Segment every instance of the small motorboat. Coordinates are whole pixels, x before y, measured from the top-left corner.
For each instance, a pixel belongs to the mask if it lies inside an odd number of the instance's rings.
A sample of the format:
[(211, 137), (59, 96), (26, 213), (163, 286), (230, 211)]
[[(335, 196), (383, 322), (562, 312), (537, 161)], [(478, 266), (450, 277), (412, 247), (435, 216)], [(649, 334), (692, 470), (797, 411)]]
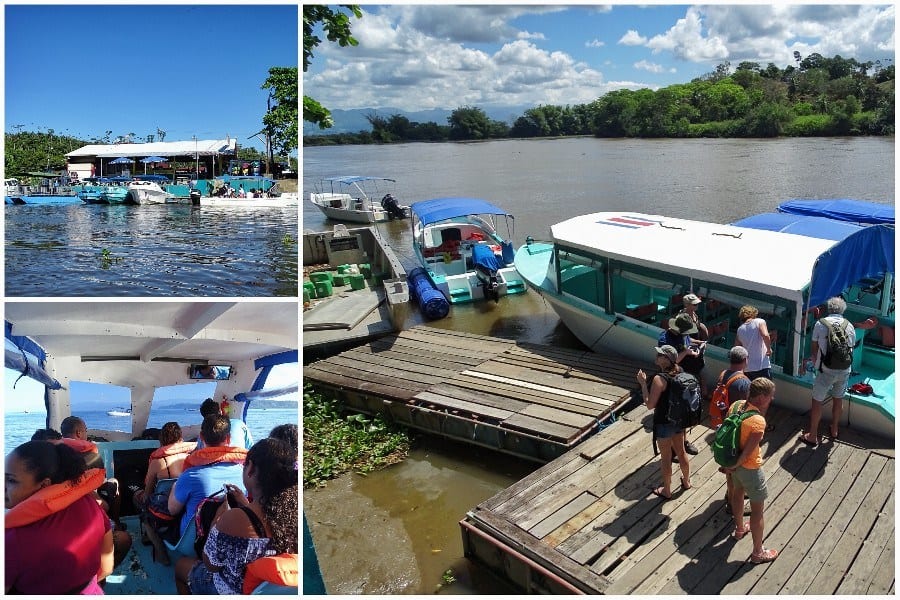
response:
[[(366, 176), (341, 176), (324, 179), (318, 186), (319, 190), (310, 194), (310, 201), (320, 209), (328, 218), (339, 221), (370, 224), (409, 217), (409, 207), (400, 205), (390, 192), (381, 195), (387, 185), (397, 183), (394, 179)], [(380, 201), (375, 199), (382, 195)]]
[(107, 411), (107, 415), (117, 417), (126, 417), (131, 416), (131, 410), (126, 408), (119, 408)]

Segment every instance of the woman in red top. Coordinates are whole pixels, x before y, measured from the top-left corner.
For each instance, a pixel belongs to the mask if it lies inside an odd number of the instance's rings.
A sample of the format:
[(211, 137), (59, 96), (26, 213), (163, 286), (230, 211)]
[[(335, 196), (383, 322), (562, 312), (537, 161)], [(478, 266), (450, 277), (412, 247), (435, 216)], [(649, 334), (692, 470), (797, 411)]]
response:
[[(109, 521), (85, 485), (87, 473), (83, 458), (68, 446), (42, 441), (29, 441), (16, 448), (6, 459), (5, 506), (9, 511), (6, 516), (5, 531), (5, 593), (36, 594), (103, 594), (98, 582), (113, 571), (113, 536)], [(35, 494), (50, 486), (57, 486), (66, 498), (43, 502), (44, 494)], [(31, 516), (21, 518), (24, 512)]]

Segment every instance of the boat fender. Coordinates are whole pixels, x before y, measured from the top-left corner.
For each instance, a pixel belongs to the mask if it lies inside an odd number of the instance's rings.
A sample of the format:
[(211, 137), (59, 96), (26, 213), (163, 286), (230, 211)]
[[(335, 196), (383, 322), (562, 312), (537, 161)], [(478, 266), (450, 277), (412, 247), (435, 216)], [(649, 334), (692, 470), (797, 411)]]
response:
[(187, 454), (193, 451), (196, 447), (196, 442), (178, 442), (158, 448), (151, 453), (150, 458), (155, 459), (183, 454)]
[(267, 582), (288, 587), (298, 587), (298, 574), (299, 558), (298, 554), (283, 553), (272, 556), (265, 556), (250, 562), (247, 566), (242, 587), (242, 594), (251, 594), (255, 588), (263, 582)]
[(5, 517), (5, 528), (20, 527), (34, 523), (50, 515), (66, 508), (82, 497), (94, 491), (105, 482), (105, 469), (88, 469), (76, 482), (69, 481), (44, 487), (7, 511)]
[(192, 467), (199, 466), (204, 466), (218, 463), (227, 462), (243, 464), (247, 455), (247, 449), (239, 447), (233, 447), (215, 446), (201, 448), (193, 451), (185, 458), (184, 465), (185, 470)]

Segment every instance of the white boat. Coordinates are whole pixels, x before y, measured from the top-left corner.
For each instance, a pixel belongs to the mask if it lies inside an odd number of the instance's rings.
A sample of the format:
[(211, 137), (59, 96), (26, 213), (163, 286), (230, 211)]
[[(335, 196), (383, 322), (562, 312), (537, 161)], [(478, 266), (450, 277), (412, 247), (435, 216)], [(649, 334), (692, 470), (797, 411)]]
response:
[(868, 383), (875, 391), (870, 395), (847, 393), (850, 407), (842, 412), (843, 425), (893, 438), (894, 432), (894, 228), (883, 225), (860, 227), (840, 222), (844, 232), (838, 232), (829, 219), (816, 218), (820, 229), (829, 229), (829, 233), (786, 233), (791, 229), (725, 225), (635, 213), (603, 212), (573, 218), (551, 226), (551, 242), (528, 242), (517, 250), (515, 264), (525, 281), (547, 301), (567, 327), (590, 349), (609, 351), (649, 361), (665, 322), (681, 308), (681, 296), (692, 291), (703, 299), (700, 315), (710, 331), (704, 375), (710, 382), (727, 366), (727, 353), (734, 341), (738, 309), (745, 304), (756, 306), (775, 339), (772, 370), (778, 389), (775, 403), (801, 413), (809, 409), (813, 376), (801, 365), (809, 353), (811, 330), (826, 299), (842, 293), (849, 303), (845, 316), (859, 326), (850, 383)]
[[(114, 419), (115, 428), (96, 428), (88, 421), (88, 437), (96, 442), (108, 476), (118, 478), (121, 492), (121, 518), (133, 540), (128, 559), (121, 563), (106, 580), (105, 593), (116, 595), (176, 594), (174, 567), (177, 554), (170, 555), (172, 565), (164, 566), (151, 558), (151, 547), (139, 543), (140, 522), (132, 501), (134, 490), (143, 488), (150, 453), (160, 446), (155, 429), (149, 438), (139, 439), (156, 412), (167, 410), (167, 395), (177, 390), (178, 396), (198, 402), (205, 397), (228, 398), (230, 414), (252, 422), (257, 400), (266, 398), (295, 399), (299, 393), (298, 306), (295, 300), (287, 302), (233, 302), (205, 301), (147, 302), (9, 302), (5, 303), (6, 337), (5, 366), (43, 384), (46, 396), (46, 426), (58, 430), (63, 419), (72, 414), (73, 403), (102, 404), (104, 393), (85, 389), (84, 381), (128, 391), (132, 412), (130, 419)], [(229, 378), (215, 381), (191, 379), (191, 370), (199, 364), (232, 366)], [(196, 405), (178, 419), (184, 440), (196, 439), (202, 419)], [(254, 593), (298, 593), (297, 586), (290, 589), (262, 583)], [(124, 400), (109, 400), (109, 413), (128, 413), (120, 408)], [(275, 369), (281, 370), (276, 386), (266, 387), (266, 380), (277, 377)]]
[(278, 208), (297, 207), (299, 204), (299, 195), (296, 193), (283, 193), (274, 197), (248, 197), (244, 198), (234, 197), (214, 197), (200, 196), (199, 203), (201, 207), (256, 208)]
[(127, 187), (129, 196), (132, 202), (139, 205), (154, 204), (163, 204), (171, 200), (175, 197), (163, 189), (157, 183), (152, 181), (137, 180), (129, 183)]
[(130, 409), (113, 409), (115, 410), (110, 410), (105, 413), (109, 416), (120, 417), (127, 417), (132, 415)]
[(319, 190), (310, 193), (310, 201), (316, 206), (330, 219), (349, 222), (370, 224), (392, 220), (396, 218), (405, 218), (409, 216), (409, 207), (401, 205), (395, 200), (391, 192), (386, 193), (388, 185), (396, 183), (394, 179), (365, 176), (342, 176), (323, 179), (318, 186)]
[[(513, 265), (514, 251), (510, 242), (513, 217), (500, 208), (484, 200), (469, 198), (439, 198), (415, 203), (410, 207), (414, 254), (418, 262), (425, 270), (434, 287), (440, 290), (450, 303), (464, 303), (484, 299), (498, 300), (502, 296), (526, 292), (525, 283)], [(506, 239), (497, 232), (498, 217), (504, 217), (506, 224)]]

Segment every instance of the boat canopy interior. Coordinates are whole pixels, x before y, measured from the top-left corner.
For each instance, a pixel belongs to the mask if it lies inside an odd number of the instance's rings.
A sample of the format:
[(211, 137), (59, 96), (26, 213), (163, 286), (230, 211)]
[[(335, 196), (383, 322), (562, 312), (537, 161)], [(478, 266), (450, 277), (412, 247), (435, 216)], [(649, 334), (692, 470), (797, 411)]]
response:
[[(89, 431), (94, 435), (110, 441), (128, 440), (146, 428), (152, 402), (157, 389), (177, 385), (212, 385), (192, 378), (192, 365), (230, 366), (230, 378), (214, 381), (216, 397), (234, 398), (245, 415), (253, 395), (264, 387), (267, 375), (276, 364), (297, 362), (298, 324), (297, 304), (289, 302), (114, 302), (108, 303), (86, 302), (6, 302), (6, 366), (44, 383), (47, 426), (58, 430), (61, 422), (71, 411), (71, 389), (73, 383), (103, 384), (125, 388), (130, 394), (131, 431)], [(185, 431), (186, 439), (197, 431)]]

